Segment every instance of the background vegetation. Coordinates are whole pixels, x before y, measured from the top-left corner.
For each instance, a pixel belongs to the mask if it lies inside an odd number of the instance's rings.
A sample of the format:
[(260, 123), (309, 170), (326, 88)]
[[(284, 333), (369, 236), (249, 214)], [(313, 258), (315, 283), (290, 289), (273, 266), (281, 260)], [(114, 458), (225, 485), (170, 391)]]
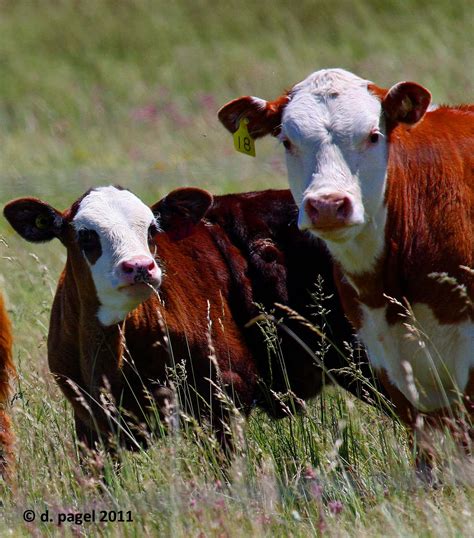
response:
[[(410, 78), (430, 88), (435, 102), (470, 102), (474, 76), (473, 34), (474, 10), (469, 0), (354, 0), (286, 2), (282, 0), (237, 1), (41, 0), (0, 1), (0, 205), (16, 196), (35, 195), (63, 209), (93, 184), (119, 183), (132, 189), (150, 204), (178, 185), (199, 185), (218, 193), (286, 186), (282, 152), (273, 139), (258, 141), (256, 160), (233, 152), (231, 138), (218, 123), (215, 111), (227, 101), (244, 93), (270, 98), (319, 67), (345, 67), (383, 86)], [(415, 479), (405, 433), (395, 422), (333, 389), (309, 406), (307, 415), (274, 423), (256, 412), (247, 425), (238, 420), (239, 455), (232, 468), (230, 486), (219, 472), (210, 442), (203, 433), (198, 444), (185, 429), (176, 437), (158, 440), (148, 452), (124, 456), (120, 473), (101, 455), (91, 465), (92, 472), (86, 474), (78, 467), (70, 410), (47, 372), (45, 345), (52, 294), (65, 256), (60, 244), (35, 246), (20, 242), (0, 219), (0, 281), (16, 331), (15, 359), (19, 369), (18, 392), (12, 406), (18, 439), (17, 491), (4, 490), (0, 534), (23, 535), (211, 536), (292, 535), (474, 536), (472, 468), (451, 457), (443, 473), (443, 485), (436, 489), (426, 488)], [(26, 508), (52, 513), (89, 511), (93, 508), (131, 510), (135, 522), (84, 525), (23, 524), (22, 513)], [(105, 469), (108, 479), (104, 486), (96, 477)]]

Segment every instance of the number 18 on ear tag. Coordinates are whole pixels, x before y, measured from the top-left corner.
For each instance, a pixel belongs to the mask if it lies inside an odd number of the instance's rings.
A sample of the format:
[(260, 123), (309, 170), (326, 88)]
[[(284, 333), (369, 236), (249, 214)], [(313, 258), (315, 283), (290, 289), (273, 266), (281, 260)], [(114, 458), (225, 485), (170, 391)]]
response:
[(255, 148), (255, 144), (254, 140), (249, 133), (247, 125), (250, 121), (246, 118), (241, 118), (238, 130), (233, 134), (234, 144), (235, 149), (239, 152), (255, 157), (256, 155)]

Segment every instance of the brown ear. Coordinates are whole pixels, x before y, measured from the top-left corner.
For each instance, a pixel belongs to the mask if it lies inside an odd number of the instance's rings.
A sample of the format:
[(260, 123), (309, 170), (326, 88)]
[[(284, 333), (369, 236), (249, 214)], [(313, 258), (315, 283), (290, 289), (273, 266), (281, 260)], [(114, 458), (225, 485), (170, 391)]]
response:
[(387, 93), (382, 101), (382, 107), (388, 119), (395, 122), (400, 122), (410, 124), (417, 123), (424, 115), (431, 101), (431, 93), (419, 84), (412, 82), (400, 82), (392, 87)]
[(64, 229), (64, 220), (61, 213), (48, 204), (35, 198), (21, 198), (12, 201), (7, 204), (4, 209), (4, 216), (19, 235), (28, 241), (33, 242), (46, 242), (56, 237), (60, 238)]
[(156, 216), (161, 229), (169, 234), (173, 240), (178, 240), (186, 238), (193, 233), (195, 227), (205, 215), (213, 203), (213, 197), (209, 192), (198, 188), (187, 187), (175, 189), (150, 208)]
[(230, 102), (223, 106), (218, 112), (218, 118), (227, 130), (233, 133), (238, 129), (241, 118), (246, 118), (250, 121), (247, 126), (250, 135), (255, 139), (270, 134), (274, 136), (278, 135), (280, 131), (281, 120), (283, 111), (290, 99), (289, 95), (285, 93), (276, 100), (269, 102), (259, 98), (250, 96), (241, 97)]

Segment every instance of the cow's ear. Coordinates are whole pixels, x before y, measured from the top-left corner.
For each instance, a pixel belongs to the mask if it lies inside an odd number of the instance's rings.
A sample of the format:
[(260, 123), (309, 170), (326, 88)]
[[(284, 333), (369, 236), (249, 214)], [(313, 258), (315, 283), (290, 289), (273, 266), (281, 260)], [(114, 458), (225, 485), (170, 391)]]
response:
[(4, 216), (19, 235), (28, 241), (33, 242), (44, 242), (49, 241), (55, 237), (60, 238), (63, 232), (65, 222), (60, 212), (48, 204), (40, 200), (33, 198), (21, 198), (12, 201), (7, 204), (4, 209)]
[(248, 121), (247, 127), (250, 135), (255, 139), (270, 134), (276, 137), (280, 131), (282, 112), (290, 99), (289, 95), (286, 93), (277, 99), (269, 102), (259, 98), (250, 96), (241, 97), (230, 102), (223, 106), (218, 112), (218, 118), (227, 130), (233, 133), (238, 129), (241, 119), (246, 118)]
[(197, 188), (186, 187), (174, 190), (157, 203), (153, 205), (151, 209), (156, 216), (161, 229), (166, 232), (175, 240), (184, 239), (193, 233), (195, 227), (205, 215), (213, 203), (213, 197), (208, 191)]
[(392, 87), (387, 93), (382, 101), (382, 107), (388, 119), (394, 122), (399, 122), (411, 124), (417, 123), (424, 115), (431, 101), (431, 94), (425, 87), (413, 82), (400, 82)]

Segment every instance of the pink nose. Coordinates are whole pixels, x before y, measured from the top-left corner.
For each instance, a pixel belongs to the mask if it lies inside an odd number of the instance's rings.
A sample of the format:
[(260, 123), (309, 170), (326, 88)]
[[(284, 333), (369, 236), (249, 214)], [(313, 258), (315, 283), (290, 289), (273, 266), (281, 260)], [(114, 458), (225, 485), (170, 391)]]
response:
[(316, 196), (308, 196), (304, 204), (306, 212), (314, 228), (319, 229), (331, 229), (346, 226), (353, 210), (351, 201), (348, 197), (340, 193), (331, 194)]
[(153, 259), (145, 256), (136, 256), (120, 263), (122, 281), (127, 282), (127, 283), (146, 282), (153, 284), (159, 280), (158, 275), (158, 267)]

